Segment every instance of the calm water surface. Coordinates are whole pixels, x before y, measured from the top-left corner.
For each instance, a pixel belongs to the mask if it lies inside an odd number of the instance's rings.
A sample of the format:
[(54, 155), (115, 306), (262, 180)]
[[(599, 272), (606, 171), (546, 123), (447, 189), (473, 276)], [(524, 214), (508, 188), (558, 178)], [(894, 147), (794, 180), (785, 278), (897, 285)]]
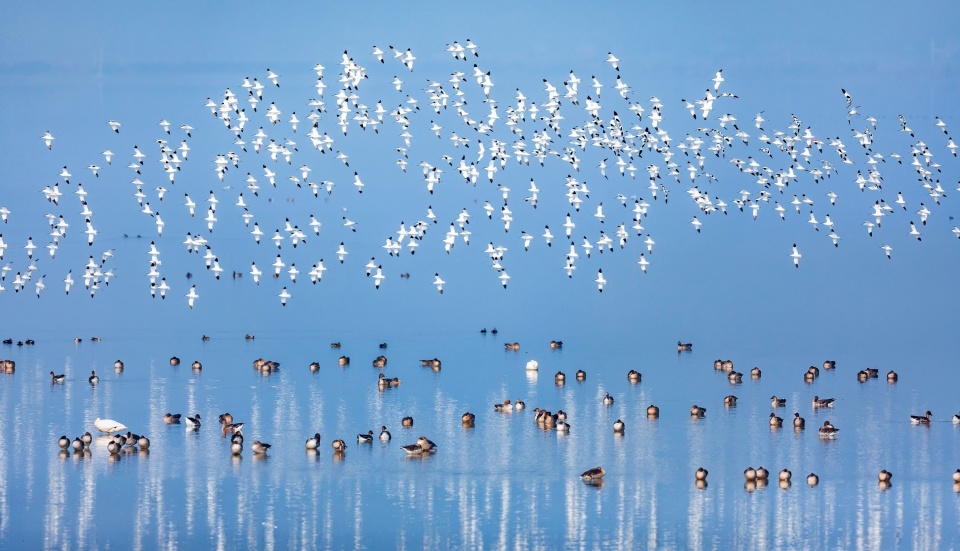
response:
[[(240, 334), (214, 334), (209, 342), (185, 333), (156, 338), (129, 328), (99, 343), (43, 333), (34, 347), (3, 346), (2, 356), (17, 361), (16, 373), (2, 377), (0, 408), (0, 546), (7, 548), (195, 547), (366, 548), (603, 548), (607, 547), (710, 548), (949, 548), (957, 544), (960, 506), (951, 475), (960, 463), (960, 426), (949, 421), (958, 408), (954, 392), (927, 374), (941, 353), (889, 351), (879, 378), (860, 384), (854, 374), (865, 365), (854, 350), (835, 350), (836, 367), (808, 386), (801, 377), (806, 367), (828, 358), (805, 351), (736, 349), (705, 341), (680, 355), (666, 334), (656, 346), (638, 346), (626, 335), (586, 329), (555, 351), (547, 346), (553, 336), (534, 331), (394, 333), (381, 351), (382, 336), (364, 333), (262, 332), (249, 342)], [(87, 454), (58, 454), (56, 438), (92, 431), (95, 417), (114, 418), (152, 439), (150, 451), (111, 456), (100, 438)], [(215, 419), (227, 410), (245, 424), (246, 447), (241, 457), (232, 457)], [(793, 485), (782, 490), (775, 481), (748, 492), (741, 472), (762, 465), (774, 476), (785, 467), (794, 473)], [(732, 386), (712, 365), (717, 357), (734, 359), (737, 371), (762, 368), (762, 379)], [(533, 407), (567, 411), (572, 432), (543, 431), (534, 421)], [(424, 434), (439, 445), (436, 455), (408, 459), (400, 448)], [(204, 423), (197, 432), (162, 423), (165, 412), (200, 413)], [(379, 392), (372, 360), (382, 352), (389, 358), (384, 372), (403, 381), (399, 387)], [(393, 434), (389, 443), (358, 444), (355, 435), (385, 425)], [(776, 410), (788, 427), (770, 430), (771, 394), (787, 398), (787, 407)], [(608, 472), (602, 485), (585, 485), (577, 475), (598, 464)], [(281, 371), (265, 377), (251, 367), (259, 356), (281, 362)], [(493, 412), (493, 403), (523, 398), (528, 408), (511, 414)], [(827, 418), (841, 430), (836, 441), (819, 440), (816, 428)], [(814, 411), (810, 402), (815, 394), (837, 398), (834, 409)], [(934, 411), (932, 427), (911, 426), (908, 415)], [(254, 456), (249, 447), (255, 438), (273, 445), (266, 457)], [(318, 452), (306, 453), (303, 441), (316, 431), (323, 436)], [(876, 480), (880, 468), (894, 472), (892, 487), (882, 491)], [(702, 466), (709, 470), (708, 487), (697, 489), (693, 473)], [(806, 418), (808, 429), (796, 432), (789, 424), (795, 410)], [(420, 366), (419, 358), (442, 358), (439, 373)], [(467, 411), (477, 414), (476, 428), (462, 428), (459, 417)], [(336, 457), (329, 443), (340, 437), (348, 443), (345, 455)], [(691, 419), (688, 408), (695, 403), (708, 408), (705, 419)], [(630, 385), (625, 374), (632, 368), (643, 372), (642, 383)], [(660, 406), (660, 419), (648, 420), (644, 412), (650, 403)], [(882, 375), (895, 366), (901, 382), (888, 384)], [(611, 426), (618, 417), (626, 423), (625, 435), (614, 435)], [(50, 384), (50, 370), (67, 375), (65, 384)], [(819, 473), (820, 485), (810, 488), (804, 481), (809, 472)], [(727, 393), (740, 397), (737, 408), (723, 408)], [(102, 379), (94, 388), (86, 381), (92, 368)], [(564, 387), (553, 383), (557, 370), (568, 374)], [(504, 342), (520, 341), (521, 351), (504, 351)], [(538, 359), (540, 372), (524, 371), (529, 359)], [(337, 367), (340, 354), (351, 356), (350, 367)], [(587, 371), (584, 383), (573, 380), (577, 368)], [(203, 362), (200, 374), (189, 369), (193, 359)], [(123, 373), (113, 371), (115, 359), (125, 360)], [(414, 417), (412, 429), (400, 426), (404, 416)], [(183, 360), (179, 368), (168, 365), (174, 353)], [(601, 402), (606, 391), (616, 399), (609, 407)], [(320, 362), (319, 373), (308, 371), (310, 361)]]
[[(511, 2), (507, 19), (495, 3), (415, 7), (342, 25), (339, 6), (285, 5), (281, 17), (262, 17), (262, 5), (179, 5), (176, 40), (160, 25), (129, 25), (170, 19), (168, 4), (119, 3), (107, 9), (6, 2), (0, 22), (0, 75), (8, 80), (0, 106), (0, 205), (11, 213), (2, 230), (9, 269), (0, 303), (0, 338), (36, 339), (35, 346), (0, 345), (0, 357), (16, 361), (16, 373), (0, 376), (0, 549), (484, 548), (845, 549), (948, 549), (960, 546), (960, 490), (951, 480), (960, 463), (957, 331), (957, 160), (948, 148), (960, 125), (955, 103), (960, 38), (930, 29), (955, 28), (960, 12), (949, 1), (913, 11), (887, 0), (865, 9), (840, 1), (811, 11), (776, 2), (697, 5), (661, 3), (654, 26), (646, 5), (541, 6)], [(57, 438), (90, 432), (97, 417), (116, 419), (153, 440), (149, 451), (110, 455), (102, 438), (86, 454), (59, 453)], [(243, 90), (245, 76), (267, 83), (267, 66), (282, 74), (282, 86), (269, 85), (240, 137), (204, 106)], [(654, 254), (633, 231), (624, 247), (580, 255), (572, 279), (564, 270), (567, 246), (630, 228), (634, 200), (651, 204), (642, 233), (657, 242)], [(268, 275), (278, 254), (268, 238), (288, 223), (307, 229), (314, 215), (324, 228), (299, 247), (282, 247), (283, 260), (300, 268), (300, 280), (248, 276), (254, 263)], [(566, 97), (546, 131), (547, 81), (562, 89), (575, 70), (581, 80), (579, 100), (601, 97), (591, 75), (604, 85), (599, 119)], [(416, 254), (387, 255), (383, 239), (427, 216), (437, 215)], [(336, 123), (344, 54), (364, 67), (363, 85), (350, 92), (349, 134)], [(189, 158), (171, 181), (160, 161), (160, 142), (177, 148), (184, 123), (192, 127)], [(113, 278), (92, 298), (81, 282), (85, 264), (109, 251)], [(226, 273), (219, 280), (182, 244), (187, 232), (205, 236)], [(233, 458), (216, 421), (226, 411), (245, 424), (246, 450)], [(408, 124), (388, 115), (377, 131), (362, 131), (357, 116), (412, 103), (420, 102)], [(163, 251), (161, 272), (172, 287), (165, 301), (149, 298), (150, 241)], [(308, 116), (321, 110), (311, 97), (326, 102), (318, 128), (351, 163), (310, 146)], [(570, 434), (544, 431), (533, 421), (535, 407), (568, 412)], [(300, 144), (287, 163), (251, 147), (261, 125), (271, 142)], [(571, 205), (569, 178), (582, 181), (584, 200), (571, 239), (559, 237)], [(416, 71), (370, 55), (371, 44), (417, 52)], [(442, 236), (468, 209), (471, 240), (446, 253)], [(709, 88), (722, 95), (708, 120), (692, 117), (684, 106)], [(506, 247), (510, 286), (503, 289), (484, 249), (489, 244)], [(371, 361), (383, 352), (400, 386), (381, 393)], [(769, 29), (803, 29), (802, 48), (771, 48)], [(741, 373), (760, 366), (763, 376), (734, 385), (712, 363), (729, 358)], [(454, 60), (443, 46), (469, 36), (480, 46), (477, 59)], [(400, 447), (424, 435), (438, 444), (437, 454), (409, 459)], [(62, 214), (71, 228), (48, 259), (49, 223)], [(200, 431), (162, 423), (166, 412), (202, 415)], [(746, 467), (766, 467), (774, 478), (766, 487), (744, 487)], [(394, 434), (389, 443), (358, 444), (356, 436), (384, 425)], [(521, 164), (519, 147), (534, 153), (537, 132), (548, 141), (544, 160)], [(786, 398), (783, 429), (770, 429), (771, 395)], [(87, 197), (98, 234), (88, 247), (79, 197)], [(378, 291), (362, 273), (372, 256), (388, 276)], [(521, 89), (529, 101), (516, 135), (508, 120)], [(509, 187), (513, 229), (482, 211), (486, 202), (503, 213)], [(482, 170), (477, 185), (466, 185), (457, 170), (460, 158)], [(838, 367), (806, 385), (802, 373), (830, 358)], [(727, 203), (729, 214), (704, 215), (698, 195)], [(423, 165), (446, 171), (434, 194), (426, 190)], [(586, 485), (578, 475), (600, 464), (608, 472), (602, 484)], [(265, 377), (251, 367), (257, 357), (281, 362), (281, 370)], [(491, 178), (494, 139), (512, 159)], [(433, 81), (450, 97), (449, 109), (430, 109)], [(488, 94), (470, 78), (473, 64), (497, 83)], [(506, 399), (526, 401), (527, 409), (505, 415), (492, 407)], [(321, 284), (311, 286), (306, 271), (321, 259), (328, 270)], [(215, 231), (204, 222), (208, 196), (219, 198)], [(820, 440), (816, 429), (827, 419), (841, 430), (836, 440)], [(232, 152), (238, 162), (218, 179), (215, 160)], [(315, 194), (302, 182), (336, 182), (336, 192)], [(17, 294), (11, 279), (36, 268), (31, 284)], [(39, 191), (57, 183), (64, 197), (54, 206)], [(756, 160), (762, 170), (747, 177), (734, 159)], [(911, 425), (908, 416), (933, 411), (931, 427)], [(813, 410), (814, 395), (836, 398), (835, 408)], [(751, 21), (745, 32), (728, 32), (718, 21)], [(254, 439), (273, 444), (265, 458), (250, 452)], [(883, 222), (871, 214), (880, 201), (894, 206)], [(700, 466), (709, 470), (708, 485), (698, 489), (693, 475)], [(786, 467), (795, 479), (783, 490), (774, 477)], [(320, 450), (307, 454), (303, 442), (319, 431)], [(881, 377), (860, 384), (856, 372), (877, 368)], [(275, 126), (264, 115), (272, 102), (284, 115)], [(440, 372), (420, 367), (420, 358), (441, 358)], [(880, 469), (893, 472), (892, 487), (878, 487)], [(836, 223), (839, 246), (828, 237), (826, 214)], [(184, 296), (193, 284), (200, 297), (191, 311)], [(529, 181), (542, 190), (536, 202), (525, 200)], [(258, 246), (244, 219), (267, 233)], [(467, 410), (478, 416), (474, 429), (460, 426)], [(677, 354), (678, 338), (695, 343), (692, 352)], [(330, 443), (342, 437), (349, 447), (336, 457)], [(447, 281), (442, 295), (431, 285), (435, 272)], [(199, 204), (195, 218), (184, 205), (184, 193)], [(792, 429), (795, 411), (806, 419), (807, 430)], [(707, 409), (705, 419), (690, 419), (694, 403)], [(149, 157), (130, 169), (135, 146)], [(326, 65), (325, 96), (314, 66)], [(343, 264), (335, 256), (342, 241), (351, 253)], [(77, 282), (68, 296), (62, 282), (69, 272)], [(798, 270), (789, 256), (795, 245), (803, 253)], [(924, 203), (931, 212), (928, 225), (916, 219)], [(628, 370), (642, 371), (642, 383), (628, 383)], [(50, 371), (67, 375), (64, 384), (50, 384)], [(49, 150), (40, 138), (47, 130), (57, 137)], [(594, 279), (601, 270), (608, 282), (601, 294)], [(644, 415), (651, 403), (660, 407), (659, 420)], [(736, 408), (723, 407), (728, 393), (740, 397)], [(24, 253), (28, 239), (40, 247), (33, 258)], [(870, 150), (855, 137), (870, 128)], [(920, 225), (922, 241), (907, 232), (912, 221)], [(277, 295), (286, 287), (293, 297), (282, 307)], [(606, 61), (609, 51), (623, 59), (617, 69)], [(884, 186), (856, 184), (866, 174)], [(524, 252), (521, 231), (536, 237)], [(299, 131), (286, 121), (299, 112)], [(723, 88), (711, 80), (723, 68)]]

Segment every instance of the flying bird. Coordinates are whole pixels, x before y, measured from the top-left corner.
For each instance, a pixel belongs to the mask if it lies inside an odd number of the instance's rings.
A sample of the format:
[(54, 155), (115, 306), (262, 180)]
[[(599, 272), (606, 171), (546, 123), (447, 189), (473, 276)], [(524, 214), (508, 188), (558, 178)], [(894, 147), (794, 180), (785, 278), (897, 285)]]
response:
[(792, 252), (790, 255), (796, 268), (800, 267), (799, 266), (799, 261), (802, 255), (799, 252), (795, 243), (794, 242)]

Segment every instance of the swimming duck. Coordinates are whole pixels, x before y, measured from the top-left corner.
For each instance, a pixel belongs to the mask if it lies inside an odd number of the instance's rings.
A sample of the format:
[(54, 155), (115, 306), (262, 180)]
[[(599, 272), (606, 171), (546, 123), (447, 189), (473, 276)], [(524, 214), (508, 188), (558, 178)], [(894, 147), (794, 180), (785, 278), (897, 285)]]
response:
[(342, 439), (336, 439), (331, 444), (335, 452), (343, 452), (347, 447), (345, 443)]
[(659, 416), (659, 409), (658, 407), (654, 405), (649, 405), (646, 411), (648, 418), (658, 418)]
[(631, 369), (628, 373), (628, 381), (635, 384), (640, 382), (642, 377), (641, 373), (635, 370)]
[(279, 370), (280, 363), (275, 361), (269, 360), (263, 358), (259, 358), (253, 362), (253, 368), (259, 371), (264, 374), (272, 373)]
[(603, 400), (603, 404), (606, 405), (612, 405), (614, 402), (614, 398), (607, 392), (604, 397)]
[(218, 419), (221, 423), (224, 435), (229, 434), (237, 433), (241, 432), (244, 424), (243, 422), (236, 423), (231, 413), (226, 413), (219, 416)]
[(820, 376), (819, 375), (819, 370), (820, 369), (815, 366), (809, 366), (807, 372), (814, 376), (815, 378)]
[(792, 472), (784, 467), (779, 473), (778, 477), (779, 481), (783, 482), (786, 481), (790, 481), (790, 480), (792, 476)]
[(929, 426), (931, 423), (931, 418), (932, 414), (930, 411), (926, 411), (925, 415), (920, 416), (914, 415), (909, 416), (912, 424), (920, 424)]
[(72, 442), (71, 445), (73, 449), (77, 452), (80, 452), (84, 450), (85, 445), (83, 441), (82, 441), (80, 437), (76, 437)]
[(310, 371), (315, 373), (319, 371), (320, 367), (319, 363), (317, 362), (311, 362), (309, 366)]
[(555, 376), (555, 382), (559, 384), (563, 384), (565, 381), (565, 375), (562, 371), (558, 371), (556, 375)]
[(115, 361), (114, 366), (115, 370), (120, 371), (122, 371), (124, 367), (124, 363), (120, 360), (116, 360), (118, 361)]
[(767, 480), (769, 474), (768, 470), (761, 466), (756, 469), (756, 476), (757, 480)]
[(776, 408), (780, 407), (784, 407), (786, 402), (786, 399), (782, 398), (778, 398), (776, 397), (778, 396), (775, 395), (771, 396), (771, 401), (772, 407)]
[(230, 448), (232, 455), (238, 456), (242, 453), (243, 447), (242, 441), (232, 441)]
[(382, 442), (386, 442), (390, 440), (391, 439), (391, 435), (389, 431), (388, 432), (386, 426), (382, 426), (379, 438)]
[(569, 433), (570, 429), (570, 425), (563, 420), (558, 420), (555, 425), (555, 428), (558, 433)]
[(517, 341), (512, 343), (505, 343), (505, 346), (504, 344), (506, 350), (516, 351), (520, 349), (520, 345)]
[(109, 434), (116, 432), (122, 431), (127, 429), (127, 427), (121, 423), (110, 419), (104, 419), (96, 418), (94, 422), (95, 428), (101, 432)]
[(839, 430), (835, 427), (828, 421), (824, 421), (824, 425), (820, 427), (818, 433), (821, 438), (834, 438)]
[(424, 452), (423, 448), (419, 444), (415, 443), (413, 444), (401, 446), (401, 449), (409, 455), (418, 455)]
[(804, 418), (800, 417), (800, 416), (799, 412), (795, 412), (795, 417), (793, 423), (794, 427), (799, 429), (803, 429), (805, 426), (805, 422)]
[(495, 411), (508, 412), (513, 410), (513, 406), (510, 400), (506, 399), (503, 403), (495, 404), (494, 407)]
[(736, 407), (738, 398), (734, 395), (727, 395), (724, 399), (724, 405), (728, 407)]
[(191, 369), (194, 371), (200, 371), (202, 370), (202, 366), (201, 362), (197, 361), (194, 361), (191, 365)]
[(169, 362), (171, 366), (177, 366), (180, 364), (180, 360), (177, 356), (172, 356)]
[(952, 421), (955, 425), (956, 424), (960, 423), (960, 413), (953, 415)]
[(461, 420), (463, 427), (473, 427), (475, 423), (475, 415), (469, 412), (467, 412), (462, 415)]
[(320, 442), (321, 438), (319, 433), (315, 433), (314, 435), (306, 440), (305, 445), (306, 449), (311, 450), (316, 450)]
[(618, 419), (613, 425), (613, 429), (615, 433), (619, 433), (620, 434), (624, 433), (625, 427), (625, 425), (622, 420)]
[(525, 402), (520, 399), (517, 399), (514, 403), (514, 408), (518, 411), (523, 410), (525, 407)]
[(705, 481), (707, 477), (708, 473), (708, 471), (700, 466), (695, 473), (695, 479), (698, 481)]
[(79, 437), (82, 442), (85, 446), (89, 446), (92, 443), (93, 439), (92, 434), (88, 431)]
[(150, 441), (148, 437), (142, 435), (137, 438), (137, 444), (141, 450), (147, 450), (150, 445)]
[(751, 369), (750, 374), (752, 379), (756, 380), (761, 378), (761, 371), (759, 367), (755, 367)]
[(266, 454), (270, 447), (272, 447), (271, 444), (263, 443), (262, 444), (259, 440), (255, 440), (251, 446), (252, 451), (256, 454)]
[(402, 420), (402, 426), (407, 427), (412, 427), (413, 425), (413, 418), (409, 416), (408, 417), (404, 417)]
[(833, 407), (835, 400), (834, 398), (827, 398), (821, 399), (816, 394), (813, 399), (813, 408), (828, 407)]
[(551, 340), (548, 346), (552, 349), (557, 349), (562, 348), (563, 342), (561, 341), (555, 340)]
[(222, 427), (222, 436), (225, 437), (229, 434), (241, 433), (244, 425), (244, 423), (228, 423), (221, 421)]
[(960, 469), (956, 469), (958, 470), (953, 473), (953, 478), (954, 482), (959, 483), (960, 483)]
[(816, 378), (816, 376), (812, 373), (810, 371), (806, 371), (803, 376), (804, 382), (809, 384), (814, 382)]
[(806, 480), (807, 484), (812, 487), (817, 485), (819, 482), (819, 478), (815, 473), (811, 473), (807, 476)]
[(341, 356), (340, 358), (339, 356), (338, 362), (339, 366), (343, 367), (349, 365), (350, 361), (349, 357), (345, 356)]
[(690, 413), (692, 417), (697, 418), (702, 418), (705, 416), (706, 408), (700, 407), (696, 404), (691, 407)]
[(70, 445), (71, 441), (65, 434), (58, 439), (58, 446), (62, 449), (66, 449), (71, 446)]
[(728, 374), (728, 381), (732, 384), (738, 384), (742, 382), (742, 373), (735, 371), (730, 371)]
[(823, 362), (823, 369), (826, 370), (830, 370), (835, 368), (836, 366), (836, 361), (831, 360), (827, 360)]
[(420, 360), (422, 367), (440, 368), (442, 364), (441, 360), (437, 358), (433, 358), (431, 359), (424, 359)]
[(196, 430), (200, 428), (201, 424), (200, 418), (200, 414), (198, 413), (193, 417), (186, 417), (186, 424), (188, 429)]
[(585, 480), (597, 480), (604, 477), (606, 473), (604, 469), (600, 466), (598, 466), (581, 473), (580, 477)]
[(582, 382), (585, 380), (586, 376), (585, 371), (581, 370), (578, 370), (575, 375), (576, 379), (578, 382)]
[(555, 427), (558, 421), (563, 420), (559, 416), (548, 411), (543, 410), (541, 414), (539, 422), (545, 429), (551, 429)]
[(374, 439), (373, 434), (373, 430), (369, 430), (367, 434), (358, 434), (357, 439), (360, 444), (366, 443), (372, 443)]
[(381, 389), (399, 386), (401, 382), (399, 378), (387, 378), (381, 371), (378, 378), (378, 387)]
[(752, 481), (756, 480), (757, 476), (757, 471), (752, 467), (747, 467), (744, 472), (744, 476), (747, 481)]
[(372, 361), (372, 366), (376, 368), (382, 368), (386, 366), (387, 360), (386, 356), (381, 355), (376, 358)]
[(884, 469), (879, 472), (878, 479), (879, 483), (889, 483), (892, 478), (892, 474)]
[(50, 371), (51, 378), (51, 382), (54, 384), (62, 384), (65, 380), (65, 374), (61, 374), (57, 375), (52, 371)]
[(437, 448), (436, 444), (424, 436), (419, 436), (417, 443), (425, 452), (435, 452)]
[(693, 344), (691, 343), (684, 343), (680, 341), (679, 340), (677, 344), (678, 352), (685, 351), (692, 351), (692, 348)]
[(775, 413), (771, 413), (770, 416), (769, 423), (772, 428), (777, 428), (782, 427), (783, 419), (779, 417), (777, 417)]
[(96, 374), (94, 370), (91, 370), (91, 375), (88, 379), (88, 381), (91, 385), (95, 385), (99, 382), (99, 378)]
[(887, 381), (890, 383), (894, 383), (898, 381), (898, 374), (894, 371), (892, 370), (888, 372), (887, 377)]

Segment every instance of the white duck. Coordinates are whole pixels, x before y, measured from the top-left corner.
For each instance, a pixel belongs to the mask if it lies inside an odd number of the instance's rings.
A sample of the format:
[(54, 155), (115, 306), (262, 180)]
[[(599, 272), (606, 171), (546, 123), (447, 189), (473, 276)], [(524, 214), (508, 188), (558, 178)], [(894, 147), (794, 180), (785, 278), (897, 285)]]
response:
[(127, 430), (126, 426), (114, 420), (96, 418), (94, 422), (95, 429), (108, 434)]

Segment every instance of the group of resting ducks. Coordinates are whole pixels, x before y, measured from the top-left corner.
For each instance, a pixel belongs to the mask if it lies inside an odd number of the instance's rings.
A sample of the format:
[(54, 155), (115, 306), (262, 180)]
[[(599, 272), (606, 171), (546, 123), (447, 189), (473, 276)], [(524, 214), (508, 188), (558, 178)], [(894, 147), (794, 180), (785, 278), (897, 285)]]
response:
[[(94, 424), (97, 429), (110, 435), (107, 448), (111, 455), (126, 451), (147, 451), (151, 443), (147, 437), (130, 433), (120, 434), (128, 428), (117, 421), (98, 418)], [(219, 415), (222, 437), (230, 436), (230, 451), (235, 456), (242, 455), (244, 445), (243, 423), (235, 422), (231, 413)], [(559, 409), (556, 413), (535, 407), (535, 421), (543, 429), (566, 433), (570, 431), (566, 413)], [(78, 453), (87, 453), (93, 437), (88, 432), (72, 441), (64, 435), (57, 440), (63, 454), (71, 447)], [(415, 443), (400, 447), (410, 456), (420, 456), (437, 452), (437, 445), (425, 436), (420, 436)], [(199, 430), (201, 423), (200, 413), (186, 418), (180, 414), (167, 413), (164, 417), (164, 424), (178, 424), (184, 422), (189, 430)], [(356, 435), (358, 444), (370, 444), (377, 438), (384, 443), (390, 441), (391, 435), (386, 426), (382, 426), (378, 437), (373, 430)], [(766, 469), (749, 467), (744, 473), (747, 486), (765, 484), (768, 474)], [(714, 361), (714, 369), (728, 373), (732, 384), (739, 384), (742, 374), (734, 370), (732, 360), (719, 360)], [(508, 399), (493, 406), (496, 412), (508, 413), (525, 409), (526, 405), (520, 398), (514, 401)], [(587, 483), (601, 483), (606, 473), (601, 465), (583, 472), (580, 477)], [(827, 419), (818, 430), (819, 438), (834, 439), (840, 430)], [(277, 371), (280, 363), (259, 358), (254, 363), (254, 369), (267, 373)], [(387, 378), (381, 371), (378, 378), (378, 387), (382, 390), (400, 385), (399, 378)], [(813, 397), (812, 405), (814, 409), (834, 407), (835, 398), (821, 398), (817, 395)], [(933, 414), (928, 410), (924, 415), (910, 415), (911, 423), (930, 426)], [(270, 444), (255, 440), (250, 447), (255, 455), (262, 456), (271, 448)], [(322, 436), (318, 432), (306, 439), (305, 446), (308, 452), (317, 450)], [(878, 376), (878, 370), (869, 368), (856, 373), (861, 383)], [(341, 457), (348, 445), (341, 438), (330, 442), (336, 456)], [(811, 365), (804, 373), (804, 381), (810, 383), (819, 376), (820, 369)], [(769, 424), (773, 429), (783, 427), (783, 419), (774, 412), (770, 414)], [(705, 418), (706, 408), (694, 404), (690, 410), (692, 418)], [(461, 420), (463, 427), (474, 427), (476, 416), (466, 411)], [(638, 371), (631, 369), (626, 376), (631, 384), (638, 384), (643, 377)], [(420, 361), (423, 366), (439, 370), (442, 361), (435, 358)], [(697, 485), (705, 488), (707, 471), (701, 467), (696, 474)], [(805, 421), (797, 411), (792, 422), (796, 430), (805, 429)], [(775, 410), (786, 406), (786, 399), (772, 395), (771, 404)], [(646, 410), (648, 419), (659, 419), (659, 408), (652, 404)], [(620, 418), (613, 423), (614, 434), (623, 434), (626, 426)], [(790, 472), (785, 469), (778, 475), (781, 486), (790, 482)], [(725, 407), (736, 407), (737, 397), (731, 394), (724, 398)], [(881, 471), (879, 478), (881, 484), (888, 484), (892, 475), (886, 471)], [(52, 384), (61, 384), (66, 377), (50, 372)], [(382, 355), (373, 361), (373, 366), (383, 368), (386, 364), (386, 357)], [(820, 480), (814, 472), (806, 478), (809, 485), (814, 486)], [(565, 382), (564, 372), (558, 372), (555, 377), (556, 384), (561, 387)], [(614, 404), (614, 398), (607, 392), (601, 401), (608, 406)], [(836, 361), (828, 360), (823, 363), (824, 370), (836, 369)], [(751, 379), (758, 380), (761, 376), (760, 368), (755, 367), (750, 372)], [(898, 375), (892, 371), (886, 375), (888, 382), (892, 384), (898, 381)], [(403, 427), (413, 427), (413, 417), (405, 417), (402, 422)], [(575, 378), (582, 383), (586, 378), (586, 372), (578, 370)], [(680, 342), (677, 350), (688, 350), (693, 346)], [(95, 385), (98, 380), (95, 372), (91, 372), (90, 383)], [(179, 364), (179, 358), (173, 357), (170, 362), (173, 367)], [(559, 348), (559, 341), (551, 341), (551, 348)], [(960, 413), (953, 417), (953, 423), (960, 423)], [(116, 368), (122, 371), (122, 363), (118, 359)], [(314, 362), (310, 367), (315, 372), (318, 364)], [(953, 478), (960, 479), (959, 469)]]
[[(561, 411), (555, 414), (537, 409), (537, 423), (546, 428), (552, 428), (564, 432), (569, 431), (569, 425), (565, 422), (566, 414)], [(744, 471), (745, 488), (749, 491), (766, 484), (769, 474), (762, 466), (757, 468), (749, 467)], [(727, 372), (731, 384), (739, 384), (743, 374), (735, 371), (731, 360), (718, 359), (714, 363), (715, 370)], [(606, 472), (601, 465), (581, 473), (581, 479), (588, 484), (601, 486)], [(839, 431), (828, 419), (818, 430), (818, 436), (823, 439), (834, 439)], [(911, 424), (930, 426), (932, 420), (932, 411), (926, 411), (924, 415), (910, 415)], [(811, 402), (814, 409), (834, 407), (835, 398), (821, 398), (816, 394)], [(872, 378), (878, 378), (878, 369), (866, 368), (857, 373), (857, 379), (862, 383)], [(877, 476), (880, 488), (889, 488), (893, 474), (882, 469)], [(792, 472), (784, 468), (777, 477), (782, 488), (790, 487)], [(697, 488), (705, 488), (708, 471), (701, 467), (695, 473)], [(820, 369), (811, 365), (804, 373), (804, 381), (811, 384), (819, 375)], [(695, 404), (691, 408), (691, 418), (704, 418), (707, 409)], [(783, 420), (772, 411), (769, 422), (770, 427), (775, 429), (783, 426)], [(805, 420), (795, 411), (793, 423), (796, 430), (805, 429)], [(771, 404), (774, 409), (786, 406), (786, 399), (771, 395)], [(659, 408), (651, 404), (646, 411), (649, 419), (659, 418)], [(724, 398), (725, 407), (736, 407), (737, 397), (731, 394)], [(809, 486), (816, 486), (819, 482), (819, 476), (811, 472), (806, 479)], [(619, 418), (613, 425), (613, 432), (623, 434), (625, 425)], [(640, 382), (641, 375), (632, 369), (628, 374), (628, 380), (633, 383)], [(891, 370), (887, 375), (887, 381), (892, 385), (899, 380), (898, 374)], [(693, 344), (678, 342), (678, 352), (690, 351)], [(823, 362), (824, 370), (834, 370), (837, 363), (831, 359)], [(750, 371), (751, 378), (758, 381), (762, 374), (757, 366)], [(954, 482), (960, 489), (960, 468), (953, 475)], [(500, 412), (510, 405), (508, 400), (503, 404), (496, 404), (495, 409)], [(565, 377), (561, 371), (555, 378), (558, 385), (563, 383)], [(608, 393), (604, 399), (604, 404), (612, 404), (613, 400)], [(953, 416), (953, 422), (960, 425), (960, 413)], [(577, 379), (582, 381), (586, 374), (578, 370)]]

